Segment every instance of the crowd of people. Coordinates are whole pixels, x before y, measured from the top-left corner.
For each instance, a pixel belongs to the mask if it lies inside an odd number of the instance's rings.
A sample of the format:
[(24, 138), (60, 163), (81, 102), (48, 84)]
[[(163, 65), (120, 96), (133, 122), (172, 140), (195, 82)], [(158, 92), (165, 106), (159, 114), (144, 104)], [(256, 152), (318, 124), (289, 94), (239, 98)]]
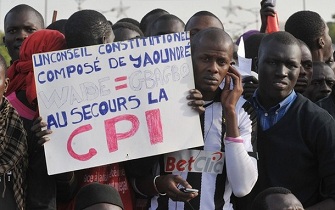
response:
[[(96, 210), (119, 209), (127, 210), (164, 209), (282, 210), (286, 209), (335, 210), (335, 71), (334, 52), (328, 26), (318, 13), (311, 11), (298, 11), (290, 16), (286, 22), (284, 31), (268, 32), (268, 17), (275, 17), (276, 13), (272, 4), (262, 0), (260, 10), (262, 25), (260, 29), (246, 32), (235, 42), (226, 31), (222, 20), (209, 11), (198, 11), (185, 23), (174, 14), (159, 8), (149, 11), (140, 21), (130, 18), (123, 18), (112, 24), (101, 12), (87, 9), (75, 12), (67, 19), (57, 20), (48, 26), (44, 25), (43, 16), (33, 8), (24, 4), (17, 5), (8, 11), (4, 19), (4, 42), (12, 62), (8, 68), (4, 59), (0, 54), (0, 210)], [(189, 30), (195, 86), (187, 97), (189, 108), (198, 113), (205, 146), (178, 151), (180, 155), (219, 152), (224, 155), (224, 167), (221, 171), (205, 172), (180, 171), (169, 173), (165, 171), (164, 154), (48, 176), (43, 144), (48, 141), (58, 141), (47, 136), (53, 132), (39, 115), (32, 57), (36, 53), (103, 44), (151, 36), (157, 36)], [(251, 59), (250, 75), (242, 76), (236, 51), (242, 38), (244, 43), (245, 59)], [(122, 189), (114, 183), (123, 183)], [(101, 176), (107, 179), (90, 178)]]

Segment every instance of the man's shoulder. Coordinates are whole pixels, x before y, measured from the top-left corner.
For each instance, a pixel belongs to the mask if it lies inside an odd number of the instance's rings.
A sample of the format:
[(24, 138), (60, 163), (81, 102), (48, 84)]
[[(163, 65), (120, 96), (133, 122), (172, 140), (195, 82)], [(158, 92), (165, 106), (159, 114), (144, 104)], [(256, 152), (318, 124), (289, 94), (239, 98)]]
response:
[(322, 108), (331, 106), (335, 107), (335, 102), (333, 96), (334, 95), (331, 95), (318, 101), (315, 103), (319, 106), (322, 107)]
[(292, 106), (293, 112), (298, 114), (298, 115), (303, 117), (305, 118), (322, 119), (323, 121), (329, 118), (330, 119), (332, 118), (327, 111), (322, 108), (316, 104), (305, 97), (299, 94), (295, 102), (294, 106)]
[(297, 97), (294, 103), (295, 103), (296, 106), (292, 106), (295, 107), (303, 107), (307, 109), (312, 109), (314, 111), (325, 111), (321, 108), (315, 103), (310, 100), (304, 96), (300, 94), (297, 94)]

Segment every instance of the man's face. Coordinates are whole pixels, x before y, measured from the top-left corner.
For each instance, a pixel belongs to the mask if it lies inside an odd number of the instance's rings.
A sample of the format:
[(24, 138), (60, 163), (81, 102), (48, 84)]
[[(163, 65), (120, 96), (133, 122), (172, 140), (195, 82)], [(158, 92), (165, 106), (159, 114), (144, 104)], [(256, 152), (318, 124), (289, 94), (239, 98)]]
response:
[(162, 35), (167, 34), (181, 32), (185, 31), (184, 30), (184, 26), (180, 21), (174, 20), (161, 20), (156, 22), (152, 25), (152, 26), (150, 30), (150, 36)]
[(226, 42), (217, 43), (211, 40), (207, 39), (202, 39), (201, 41), (195, 49), (192, 55), (193, 67), (194, 68), (195, 84), (196, 88), (203, 94), (204, 100), (212, 100), (212, 96), (214, 95), (220, 84), (226, 75), (230, 65), (232, 59), (233, 49), (233, 45)]
[(266, 201), (268, 209), (271, 210), (304, 210), (304, 209), (300, 201), (292, 194), (271, 194), (266, 197)]
[(0, 107), (3, 101), (3, 96), (7, 89), (9, 83), (9, 79), (5, 77), (5, 71), (6, 71), (3, 65), (0, 65)]
[(11, 56), (13, 62), (19, 58), (19, 50), (21, 46), (24, 39), (25, 39), (31, 34), (43, 28), (41, 21), (36, 15), (33, 11), (23, 11), (19, 13), (12, 12), (7, 15), (4, 25), (5, 34), (4, 39), (5, 46), (7, 47), (10, 56)]
[(269, 108), (277, 104), (287, 97), (291, 92), (297, 81), (300, 71), (301, 56), (301, 52), (300, 48), (297, 44), (287, 45), (282, 44), (274, 40), (272, 40), (263, 45), (260, 53), (258, 62), (259, 84), (259, 89), (260, 99), (264, 106)]
[(201, 30), (212, 27), (217, 28), (223, 29), (222, 26), (222, 25), (219, 20), (214, 17), (210, 16), (193, 16), (189, 21), (185, 29), (185, 31), (190, 31), (190, 37), (194, 36), (195, 34)]
[(310, 85), (307, 89), (306, 91), (308, 98), (314, 102), (315, 102), (330, 95), (333, 87), (335, 83), (335, 75), (332, 69), (327, 65), (315, 65), (313, 68), (313, 75), (312, 80)]
[(296, 84), (294, 88), (296, 92), (301, 93), (303, 93), (309, 85), (311, 81), (313, 72), (313, 67), (312, 56), (310, 51), (307, 46), (302, 44), (300, 47), (302, 55), (301, 62), (301, 66), (299, 76)]

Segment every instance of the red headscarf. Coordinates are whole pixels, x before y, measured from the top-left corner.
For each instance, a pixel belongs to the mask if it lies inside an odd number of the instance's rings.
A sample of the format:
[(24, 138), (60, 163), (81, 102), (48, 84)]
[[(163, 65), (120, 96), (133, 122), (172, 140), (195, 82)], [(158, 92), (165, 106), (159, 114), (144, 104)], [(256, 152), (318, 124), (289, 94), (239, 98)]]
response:
[(55, 51), (65, 49), (66, 43), (64, 35), (58, 31), (54, 30), (43, 29), (36, 32), (31, 35), (24, 40), (23, 44), (20, 49), (19, 60), (15, 61), (8, 69), (7, 74), (10, 80), (10, 83), (7, 90), (6, 95), (8, 95), (14, 91), (25, 90), (27, 99), (30, 104), (37, 98), (33, 67), (32, 56), (33, 54), (47, 52)]

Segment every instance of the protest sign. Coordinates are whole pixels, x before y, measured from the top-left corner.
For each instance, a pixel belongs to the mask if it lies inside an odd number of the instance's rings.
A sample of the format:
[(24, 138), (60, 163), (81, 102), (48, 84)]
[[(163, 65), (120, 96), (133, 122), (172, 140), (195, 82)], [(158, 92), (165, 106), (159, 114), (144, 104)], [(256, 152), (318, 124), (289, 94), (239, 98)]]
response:
[(97, 166), (149, 156), (170, 152), (203, 145), (199, 115), (187, 105), (186, 97), (190, 89), (194, 88), (194, 84), (189, 36), (188, 32), (183, 32), (153, 37), (148, 37), (119, 42), (38, 54), (33, 55), (34, 70), (40, 114), (53, 132), (50, 136), (51, 141), (45, 143), (45, 151), (48, 173), (54, 174)]

